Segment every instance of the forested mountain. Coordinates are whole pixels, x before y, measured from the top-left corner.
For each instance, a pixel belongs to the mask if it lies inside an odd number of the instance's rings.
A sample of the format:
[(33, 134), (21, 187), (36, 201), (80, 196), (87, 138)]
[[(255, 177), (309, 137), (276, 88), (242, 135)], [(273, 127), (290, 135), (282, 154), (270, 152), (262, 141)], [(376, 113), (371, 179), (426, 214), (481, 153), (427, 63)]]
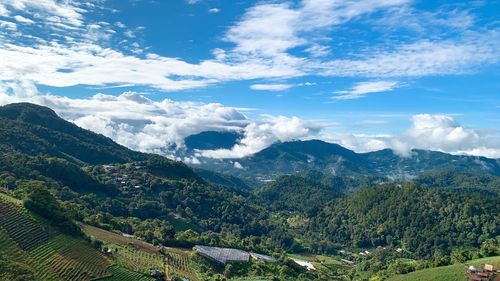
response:
[[(500, 160), (471, 156), (458, 156), (440, 152), (413, 149), (409, 156), (399, 156), (389, 149), (366, 153), (356, 153), (339, 145), (316, 140), (308, 141), (296, 141), (277, 143), (251, 156), (240, 159), (217, 160), (203, 159), (201, 167), (221, 172), (229, 173), (236, 176), (244, 178), (250, 181), (257, 179), (263, 181), (273, 179), (283, 175), (312, 170), (318, 170), (334, 176), (342, 176), (365, 175), (383, 177), (391, 179), (410, 179), (423, 173), (431, 171), (455, 171), (481, 173), (500, 175)], [(233, 164), (236, 160), (243, 168), (235, 168)]]
[(111, 139), (81, 128), (70, 122), (66, 121), (58, 116), (49, 108), (27, 103), (20, 103), (16, 104), (10, 104), (0, 107), (0, 151), (14, 151), (32, 155), (36, 155), (43, 154), (66, 159), (75, 162), (81, 162), (89, 164), (122, 163), (130, 161), (147, 159), (147, 155), (142, 153), (133, 151), (112, 141)]
[(207, 131), (197, 134), (189, 136), (184, 140), (186, 148), (191, 151), (197, 149), (201, 150), (224, 149), (229, 149), (235, 145), (242, 137), (242, 135), (236, 132), (224, 132)]

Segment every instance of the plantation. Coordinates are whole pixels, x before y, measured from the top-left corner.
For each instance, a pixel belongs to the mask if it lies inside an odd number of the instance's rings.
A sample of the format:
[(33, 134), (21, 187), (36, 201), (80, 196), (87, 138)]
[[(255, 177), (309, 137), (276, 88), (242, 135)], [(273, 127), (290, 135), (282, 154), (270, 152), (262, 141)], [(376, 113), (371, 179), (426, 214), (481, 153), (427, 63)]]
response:
[(114, 252), (114, 256), (118, 265), (125, 267), (133, 271), (148, 274), (151, 269), (155, 269), (162, 270), (164, 266), (163, 259), (159, 254), (153, 254), (149, 253), (129, 247), (109, 246), (118, 250)]
[(37, 280), (64, 280), (85, 281), (110, 275), (107, 268), (112, 265), (112, 261), (105, 257), (85, 242), (80, 239), (60, 234), (46, 225), (36, 221), (30, 213), (12, 200), (0, 200), (0, 250), (3, 258), (7, 259), (10, 263), (15, 262), (23, 264), (32, 270)]
[(191, 280), (199, 280), (193, 272), (191, 259), (188, 252), (178, 250), (171, 248), (167, 248), (166, 259), (168, 265), (171, 272), (172, 273), (187, 277)]
[(142, 250), (151, 253), (157, 253), (159, 252), (158, 248), (153, 245), (137, 239), (131, 238), (99, 228), (85, 224), (81, 224), (83, 231), (88, 235), (109, 243), (126, 246), (131, 246), (137, 249), (141, 249)]
[(20, 248), (26, 251), (30, 251), (47, 242), (56, 235), (57, 232), (47, 227), (42, 226), (32, 219), (25, 213), (20, 205), (0, 199), (0, 224), (6, 231), (11, 238), (18, 244)]
[(105, 281), (156, 281), (156, 279), (142, 274), (131, 271), (123, 267), (119, 266), (113, 266), (109, 268), (109, 270), (112, 274), (112, 276), (103, 278), (102, 279), (98, 279), (96, 280)]

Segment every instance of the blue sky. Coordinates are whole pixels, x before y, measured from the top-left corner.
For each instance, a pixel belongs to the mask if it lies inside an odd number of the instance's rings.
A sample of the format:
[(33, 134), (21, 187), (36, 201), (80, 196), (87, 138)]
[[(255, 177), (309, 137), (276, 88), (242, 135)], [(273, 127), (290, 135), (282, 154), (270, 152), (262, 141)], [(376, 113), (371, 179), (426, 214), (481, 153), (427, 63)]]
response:
[(251, 154), (275, 141), (316, 138), (339, 143), (357, 151), (368, 151), (389, 147), (405, 155), (413, 147), (500, 158), (500, 32), (500, 1), (447, 1), (379, 0), (349, 1), (325, 0), (277, 1), (157, 0), (100, 0), (90, 1), (28, 0), (0, 0), (0, 103), (28, 101), (50, 106), (65, 118), (79, 125), (106, 135), (131, 148), (169, 154), (171, 145), (182, 146), (183, 137), (208, 129), (241, 131), (246, 136), (240, 146), (228, 151), (199, 152), (202, 157), (239, 157)]

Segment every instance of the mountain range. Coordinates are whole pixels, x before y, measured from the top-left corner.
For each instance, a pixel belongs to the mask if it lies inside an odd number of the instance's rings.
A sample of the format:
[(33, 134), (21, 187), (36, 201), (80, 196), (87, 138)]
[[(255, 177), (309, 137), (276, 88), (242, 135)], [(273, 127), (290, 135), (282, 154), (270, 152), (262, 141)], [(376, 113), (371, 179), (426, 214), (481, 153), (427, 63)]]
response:
[(242, 158), (217, 160), (213, 159), (202, 159), (201, 163), (193, 166), (215, 171), (227, 173), (242, 178), (255, 185), (271, 180), (283, 175), (312, 170), (319, 170), (334, 176), (370, 175), (374, 176), (385, 177), (390, 180), (401, 180), (410, 179), (427, 172), (434, 171), (455, 171), (485, 173), (493, 175), (500, 175), (500, 159), (492, 159), (476, 156), (454, 155), (442, 152), (414, 149), (409, 156), (402, 156), (389, 149), (365, 153), (358, 153), (333, 143), (329, 143), (319, 140), (310, 140), (302, 141), (298, 140), (287, 142), (279, 142), (253, 155)]

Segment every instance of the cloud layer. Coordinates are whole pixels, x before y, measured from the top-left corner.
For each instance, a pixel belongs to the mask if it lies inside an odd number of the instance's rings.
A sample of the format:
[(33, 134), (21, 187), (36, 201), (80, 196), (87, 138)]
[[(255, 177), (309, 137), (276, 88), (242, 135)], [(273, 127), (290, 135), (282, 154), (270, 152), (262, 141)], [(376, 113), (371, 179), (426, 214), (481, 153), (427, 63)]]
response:
[[(178, 102), (167, 99), (160, 101), (153, 101), (142, 95), (132, 92), (125, 92), (118, 96), (100, 94), (84, 99), (76, 99), (45, 94), (39, 94), (33, 83), (24, 83), (0, 87), (0, 105), (16, 102), (30, 102), (50, 107), (64, 118), (82, 127), (107, 136), (119, 143), (132, 149), (161, 154), (174, 158), (184, 148), (184, 137), (206, 131), (235, 131), (243, 134), (243, 138), (232, 149), (205, 150), (196, 152), (196, 157), (204, 157), (221, 159), (228, 158), (239, 158), (251, 155), (278, 141), (285, 141), (315, 138), (337, 143), (359, 152), (371, 151), (390, 148), (400, 155), (408, 156), (413, 148), (441, 151), (456, 154), (477, 155), (500, 159), (500, 131), (469, 128), (458, 123), (452, 116), (443, 115), (420, 114), (412, 116), (412, 125), (408, 130), (396, 135), (361, 135), (334, 133), (325, 131), (331, 124), (314, 121), (303, 120), (297, 117), (262, 115), (259, 120), (249, 119), (242, 110), (215, 103)], [(197, 158), (187, 158), (179, 159), (189, 162), (198, 162)]]
[[(174, 158), (177, 151), (183, 149), (185, 137), (205, 131), (235, 131), (243, 133), (243, 138), (237, 146), (229, 151), (200, 151), (199, 155), (218, 158), (239, 158), (255, 153), (277, 141), (286, 141), (313, 136), (321, 130), (322, 125), (302, 120), (296, 117), (274, 116), (266, 115), (260, 120), (249, 120), (241, 110), (214, 103), (177, 102), (167, 99), (160, 101), (153, 101), (142, 95), (131, 92), (125, 92), (118, 96), (99, 94), (87, 99), (75, 99), (45, 94), (38, 94), (34, 85), (27, 82), (23, 84), (11, 85), (10, 94), (5, 93), (7, 89), (0, 89), (0, 105), (15, 102), (30, 102), (48, 106), (53, 109), (62, 117), (82, 127), (107, 136), (119, 143), (132, 149), (162, 154)], [(183, 159), (189, 162), (193, 159)]]

